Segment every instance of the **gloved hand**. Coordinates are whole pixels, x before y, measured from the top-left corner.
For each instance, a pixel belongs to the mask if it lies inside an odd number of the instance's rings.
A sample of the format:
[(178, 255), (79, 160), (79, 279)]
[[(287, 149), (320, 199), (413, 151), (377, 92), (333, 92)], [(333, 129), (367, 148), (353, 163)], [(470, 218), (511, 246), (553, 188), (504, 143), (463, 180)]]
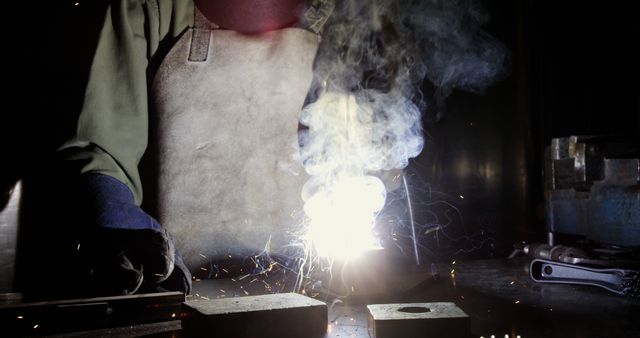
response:
[(155, 292), (161, 290), (171, 290), (189, 293), (191, 288), (191, 275), (176, 250), (173, 240), (167, 230), (162, 228), (158, 222), (135, 204), (133, 194), (125, 184), (110, 176), (99, 174), (87, 174), (82, 177), (82, 184), (88, 200), (88, 212), (98, 227), (90, 232), (83, 249), (84, 259), (88, 269), (89, 288), (92, 293), (111, 294), (132, 294), (136, 292)]

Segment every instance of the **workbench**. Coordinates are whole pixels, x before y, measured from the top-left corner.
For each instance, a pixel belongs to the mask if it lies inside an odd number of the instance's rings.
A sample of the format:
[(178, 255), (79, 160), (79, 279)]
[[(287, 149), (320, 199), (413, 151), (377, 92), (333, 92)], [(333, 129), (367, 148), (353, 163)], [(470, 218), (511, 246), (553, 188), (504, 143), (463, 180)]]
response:
[[(328, 299), (329, 318), (326, 337), (355, 338), (369, 338), (366, 304), (373, 302), (379, 303), (414, 302), (453, 302), (470, 316), (472, 337), (614, 337), (640, 337), (640, 302), (622, 297), (596, 287), (552, 284), (537, 284), (530, 279), (527, 269), (529, 260), (524, 257), (510, 259), (455, 261), (437, 265), (438, 277), (430, 277), (413, 289), (370, 299)], [(194, 281), (194, 292), (189, 298), (215, 299), (221, 297), (237, 297), (255, 293), (262, 289), (264, 293), (277, 291), (276, 283), (267, 287), (264, 281), (245, 281), (244, 285), (236, 279), (224, 278), (220, 279)], [(179, 319), (161, 322), (80, 332), (66, 333), (64, 337), (138, 337), (142, 336), (163, 337), (184, 337)]]

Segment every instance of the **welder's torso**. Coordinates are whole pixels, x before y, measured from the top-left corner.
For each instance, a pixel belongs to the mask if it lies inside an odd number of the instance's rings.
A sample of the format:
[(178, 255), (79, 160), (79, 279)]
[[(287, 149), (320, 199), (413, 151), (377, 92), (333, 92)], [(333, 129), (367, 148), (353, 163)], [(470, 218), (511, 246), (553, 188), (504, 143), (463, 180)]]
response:
[[(312, 65), (319, 41), (318, 36), (303, 29), (286, 28), (258, 35), (245, 35), (229, 30), (214, 29), (210, 31), (191, 29), (184, 34), (163, 61), (153, 83), (155, 113), (153, 117), (157, 130), (155, 145), (158, 157), (158, 189), (157, 196), (159, 221), (173, 234), (188, 266), (193, 268), (202, 263), (202, 255), (214, 258), (228, 255), (254, 253), (263, 250), (271, 234), (281, 234), (296, 227), (302, 219), (301, 188), (307, 178), (299, 158), (297, 133), (299, 115), (312, 78)], [(204, 47), (206, 60), (198, 62), (189, 61), (195, 50), (204, 48), (193, 37), (204, 33), (208, 38), (209, 48)]]

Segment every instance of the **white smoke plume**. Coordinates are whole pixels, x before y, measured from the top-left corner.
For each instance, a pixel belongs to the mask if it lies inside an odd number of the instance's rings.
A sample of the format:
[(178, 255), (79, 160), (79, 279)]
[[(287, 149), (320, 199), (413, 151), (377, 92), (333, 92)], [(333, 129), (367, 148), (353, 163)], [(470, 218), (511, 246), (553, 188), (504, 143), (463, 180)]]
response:
[(489, 18), (475, 0), (351, 0), (337, 2), (336, 7), (325, 27), (316, 61), (314, 82), (300, 121), (305, 128), (301, 133), (301, 156), (307, 172), (311, 177), (303, 189), (302, 196), (306, 202), (305, 211), (311, 221), (308, 233), (318, 250), (325, 248), (328, 255), (337, 255), (348, 247), (350, 251), (362, 250), (372, 241), (371, 237), (359, 246), (356, 240), (370, 236), (376, 214), (384, 207), (385, 185), (376, 177), (377, 173), (406, 167), (410, 158), (418, 156), (423, 148), (422, 115), (427, 103), (421, 95), (420, 87), (426, 78), (440, 89), (440, 97), (446, 97), (454, 88), (479, 93), (503, 75), (508, 61), (508, 52), (504, 46), (481, 29)]

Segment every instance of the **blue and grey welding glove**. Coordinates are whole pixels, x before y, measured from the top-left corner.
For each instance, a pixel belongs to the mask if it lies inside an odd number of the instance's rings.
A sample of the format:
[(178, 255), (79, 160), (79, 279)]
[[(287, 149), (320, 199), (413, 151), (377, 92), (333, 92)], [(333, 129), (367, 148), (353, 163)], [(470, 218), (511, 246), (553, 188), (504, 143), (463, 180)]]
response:
[(158, 222), (135, 204), (133, 194), (125, 184), (110, 176), (91, 173), (82, 176), (82, 185), (88, 199), (88, 213), (97, 226), (86, 241), (88, 247), (83, 250), (87, 252), (87, 261), (90, 273), (89, 280), (94, 291), (109, 294), (132, 294), (136, 292), (151, 292), (161, 290), (181, 291), (189, 294), (191, 286), (191, 275), (175, 248), (174, 242), (167, 230), (162, 228)]

